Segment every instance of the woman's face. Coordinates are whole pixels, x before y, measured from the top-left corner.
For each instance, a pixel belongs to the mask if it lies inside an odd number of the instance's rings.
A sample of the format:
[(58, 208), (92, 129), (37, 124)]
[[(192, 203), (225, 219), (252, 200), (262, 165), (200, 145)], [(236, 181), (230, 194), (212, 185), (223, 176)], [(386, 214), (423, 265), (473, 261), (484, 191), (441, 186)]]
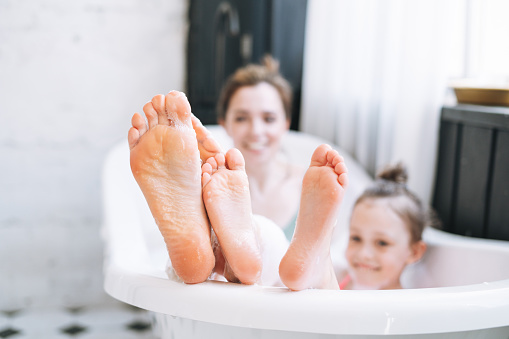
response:
[(383, 201), (366, 200), (356, 205), (352, 213), (350, 228), (350, 236), (346, 254), (349, 266), (348, 270), (354, 284), (354, 288), (361, 289), (390, 289), (401, 288), (400, 281), (401, 274), (406, 266), (420, 258), (411, 245), (410, 233), (404, 221)]
[(225, 116), (225, 120), (221, 122), (228, 134), (233, 140), (234, 146), (242, 152), (247, 164), (263, 164), (273, 159), (273, 158), (279, 150), (281, 138), (289, 128), (289, 122), (286, 118), (283, 104), (278, 92), (272, 85), (263, 82), (254, 86), (241, 87), (232, 96)]

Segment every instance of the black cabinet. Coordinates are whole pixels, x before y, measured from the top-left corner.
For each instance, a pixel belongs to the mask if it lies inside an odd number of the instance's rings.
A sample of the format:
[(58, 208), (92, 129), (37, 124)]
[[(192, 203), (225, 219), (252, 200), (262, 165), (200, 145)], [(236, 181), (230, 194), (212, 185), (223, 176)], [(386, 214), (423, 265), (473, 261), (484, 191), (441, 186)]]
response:
[(442, 109), (436, 178), (433, 205), (443, 223), (444, 230), (458, 234), (476, 237), (505, 240), (509, 240), (509, 108), (501, 107), (491, 107), (471, 105), (459, 105), (452, 107), (446, 107)]
[(189, 32), (187, 50), (187, 94), (194, 113), (205, 124), (216, 124), (216, 113), (215, 108), (221, 87), (225, 79), (239, 67), (251, 63), (259, 63), (264, 54), (270, 54), (280, 61), (280, 71), (290, 82), (294, 91), (294, 97), (291, 129), (298, 129), (300, 105), (304, 41), (307, 0), (191, 0), (189, 8)]

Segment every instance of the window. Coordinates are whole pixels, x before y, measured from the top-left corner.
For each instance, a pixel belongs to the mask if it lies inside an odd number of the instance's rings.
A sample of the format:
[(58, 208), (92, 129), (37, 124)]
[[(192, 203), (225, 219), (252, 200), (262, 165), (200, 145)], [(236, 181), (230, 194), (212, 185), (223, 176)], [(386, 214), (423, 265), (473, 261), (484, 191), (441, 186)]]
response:
[[(460, 74), (453, 74), (453, 76), (459, 75), (463, 77), (471, 78), (475, 78), (486, 84), (495, 85), (509, 86), (509, 40), (508, 36), (509, 28), (509, 1), (505, 0), (465, 0), (465, 16), (463, 32), (463, 69)], [(459, 69), (454, 69), (455, 73), (458, 73)]]

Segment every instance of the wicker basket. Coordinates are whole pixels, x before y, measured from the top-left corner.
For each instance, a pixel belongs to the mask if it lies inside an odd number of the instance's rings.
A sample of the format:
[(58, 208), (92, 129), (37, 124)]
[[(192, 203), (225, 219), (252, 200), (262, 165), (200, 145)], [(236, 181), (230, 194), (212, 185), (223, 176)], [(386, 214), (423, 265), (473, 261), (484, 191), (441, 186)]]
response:
[(509, 88), (492, 88), (470, 87), (465, 87), (455, 86), (453, 88), (455, 92), (457, 99), (458, 103), (471, 104), (486, 105), (505, 106), (509, 106)]

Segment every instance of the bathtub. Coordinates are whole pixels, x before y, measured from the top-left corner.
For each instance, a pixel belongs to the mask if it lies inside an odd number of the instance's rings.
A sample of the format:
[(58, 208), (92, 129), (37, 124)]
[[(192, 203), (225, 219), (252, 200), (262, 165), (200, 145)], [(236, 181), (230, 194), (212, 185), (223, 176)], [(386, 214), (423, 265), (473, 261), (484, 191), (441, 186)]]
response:
[[(509, 338), (509, 242), (468, 238), (428, 229), (423, 236), (429, 248), (422, 260), (406, 269), (402, 281), (406, 289), (387, 291), (340, 291), (310, 290), (295, 292), (280, 287), (248, 286), (216, 281), (209, 281), (194, 285), (186, 285), (169, 278), (164, 271), (168, 256), (163, 242), (144, 199), (130, 172), (128, 142), (121, 142), (112, 149), (105, 160), (103, 175), (103, 223), (102, 234), (105, 244), (104, 275), (104, 288), (109, 295), (123, 302), (151, 311), (154, 319), (154, 330), (160, 338), (267, 338), (373, 338), (379, 336), (387, 338)], [(355, 198), (371, 180), (358, 164), (344, 154), (349, 168), (351, 183), (342, 211), (345, 217), (339, 222), (337, 240), (338, 248), (344, 245), (348, 213)], [(284, 139), (288, 157), (307, 165), (313, 150), (322, 140), (302, 133), (290, 132)], [(211, 131), (226, 149), (230, 142), (220, 127), (212, 126)]]

